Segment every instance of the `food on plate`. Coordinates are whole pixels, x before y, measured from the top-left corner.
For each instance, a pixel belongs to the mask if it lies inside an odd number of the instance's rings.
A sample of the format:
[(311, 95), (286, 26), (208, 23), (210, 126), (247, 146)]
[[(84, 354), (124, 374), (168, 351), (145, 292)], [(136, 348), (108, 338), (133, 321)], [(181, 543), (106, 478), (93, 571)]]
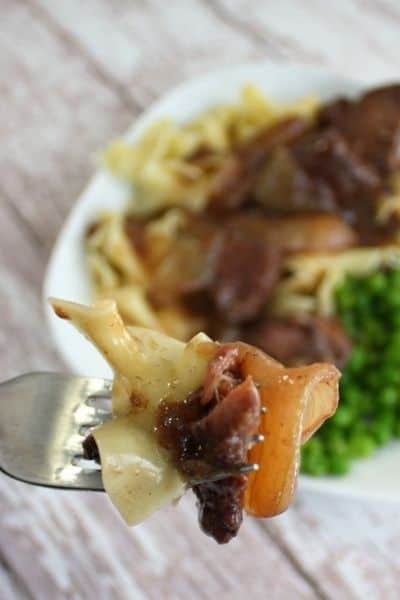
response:
[[(268, 101), (255, 86), (244, 87), (237, 103), (212, 108), (190, 123), (179, 125), (165, 119), (151, 126), (135, 144), (117, 140), (105, 151), (104, 163), (111, 172), (132, 185), (132, 198), (123, 214), (104, 213), (88, 228), (85, 245), (94, 295), (97, 299), (112, 298), (127, 324), (151, 328), (186, 342), (200, 330), (225, 344), (238, 339), (257, 346), (286, 365), (296, 367), (314, 362), (334, 362), (344, 373), (341, 389), (341, 404), (335, 418), (316, 435), (306, 451), (302, 469), (312, 475), (344, 473), (361, 453), (353, 450), (352, 434), (361, 428), (371, 440), (370, 451), (397, 433), (400, 408), (400, 386), (393, 384), (389, 393), (385, 378), (376, 378), (374, 392), (392, 397), (392, 405), (385, 408), (388, 435), (377, 434), (378, 412), (369, 410), (367, 387), (360, 374), (353, 375), (353, 363), (361, 353), (368, 356), (367, 364), (380, 373), (397, 364), (387, 353), (369, 351), (373, 338), (360, 337), (340, 303), (343, 291), (351, 287), (355, 306), (365, 304), (372, 314), (363, 313), (366, 320), (372, 319), (381, 332), (385, 330), (385, 312), (369, 300), (367, 281), (375, 277), (390, 281), (400, 270), (400, 84), (373, 89), (354, 99), (338, 98), (321, 105), (313, 97), (285, 106)], [(392, 348), (392, 336), (400, 335), (400, 323), (394, 319), (381, 342)], [(358, 401), (354, 403), (354, 387), (346, 384), (357, 381)], [(306, 457), (316, 447), (311, 461)]]
[(114, 370), (112, 397), (113, 418), (94, 430), (84, 442), (86, 458), (101, 461), (103, 484), (110, 498), (128, 524), (136, 524), (165, 504), (178, 499), (190, 486), (196, 494), (201, 528), (221, 543), (229, 542), (241, 526), (243, 509), (253, 517), (270, 517), (284, 511), (291, 502), (295, 490), (300, 456), (300, 445), (309, 439), (319, 426), (335, 412), (337, 406), (339, 372), (333, 365), (318, 363), (300, 367), (287, 368), (258, 349), (241, 342), (217, 343), (201, 332), (187, 342), (178, 341), (160, 332), (140, 327), (126, 327), (113, 300), (104, 300), (90, 307), (55, 299), (50, 301), (57, 315), (72, 322), (100, 351)]

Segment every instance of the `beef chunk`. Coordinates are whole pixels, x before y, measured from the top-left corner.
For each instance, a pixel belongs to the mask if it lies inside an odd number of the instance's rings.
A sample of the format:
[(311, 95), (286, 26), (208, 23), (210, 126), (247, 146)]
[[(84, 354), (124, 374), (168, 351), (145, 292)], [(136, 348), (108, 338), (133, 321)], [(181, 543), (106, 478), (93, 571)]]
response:
[(243, 475), (241, 476), (229, 477), (217, 482), (212, 482), (194, 487), (193, 490), (198, 500), (199, 516), (199, 521), (204, 532), (212, 536), (220, 544), (229, 542), (237, 533), (241, 525), (243, 518), (241, 500), (242, 496), (247, 484), (247, 477)]
[(251, 196), (253, 185), (259, 171), (274, 149), (281, 146), (290, 144), (297, 139), (307, 130), (308, 126), (304, 120), (292, 117), (282, 121), (268, 128), (247, 142), (228, 158), (222, 168), (217, 174), (210, 192), (209, 210), (218, 215), (223, 215), (230, 211), (234, 211), (244, 206)]
[(372, 90), (364, 95), (360, 100), (352, 102), (344, 99), (340, 99), (328, 105), (321, 110), (319, 120), (322, 127), (333, 127), (343, 135), (355, 153), (367, 164), (374, 169), (382, 176), (387, 175), (400, 167), (400, 85), (391, 85)]
[(232, 228), (227, 231), (216, 257), (215, 270), (210, 292), (217, 310), (228, 323), (236, 323), (250, 321), (255, 318), (265, 303), (279, 278), (281, 269), (281, 258), (279, 249), (269, 245), (260, 239), (253, 239)]
[(294, 157), (300, 167), (310, 178), (314, 184), (316, 206), (337, 213), (354, 226), (362, 229), (373, 226), (376, 198), (380, 191), (380, 180), (376, 173), (353, 152), (344, 137), (334, 129), (327, 129), (322, 132), (316, 131), (305, 135), (292, 149)]
[(196, 391), (184, 403), (173, 403), (165, 402), (161, 404), (157, 427), (161, 444), (170, 451), (177, 467), (188, 480), (198, 500), (200, 526), (220, 543), (226, 543), (236, 534), (242, 521), (242, 495), (248, 479), (244, 474), (230, 475), (235, 468), (245, 463), (251, 438), (259, 426), (261, 402), (258, 391), (250, 376), (243, 380), (237, 351), (233, 345), (220, 346), (216, 355), (209, 365), (204, 387)]
[(84, 458), (89, 460), (93, 460), (99, 464), (100, 464), (100, 456), (97, 444), (95, 439), (93, 435), (89, 434), (84, 440), (82, 444), (83, 448), (83, 452)]
[(350, 355), (352, 346), (350, 339), (337, 318), (310, 317), (302, 320), (294, 318), (269, 319), (254, 325), (250, 328), (243, 332), (243, 339), (248, 342), (257, 346), (287, 366), (299, 366), (316, 362), (332, 362), (340, 368), (344, 366)]
[(253, 197), (256, 204), (264, 209), (267, 214), (286, 214), (322, 211), (333, 212), (335, 208), (335, 200), (331, 189), (326, 185), (322, 185), (322, 182), (315, 182), (311, 176), (299, 164), (290, 148), (281, 147), (271, 154), (257, 175), (252, 191)]

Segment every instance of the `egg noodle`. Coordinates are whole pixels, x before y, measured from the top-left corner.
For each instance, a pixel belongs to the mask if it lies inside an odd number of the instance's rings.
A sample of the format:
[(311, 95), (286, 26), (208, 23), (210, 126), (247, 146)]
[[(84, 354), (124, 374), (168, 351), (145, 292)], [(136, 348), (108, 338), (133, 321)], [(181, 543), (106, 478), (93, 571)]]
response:
[(102, 478), (105, 489), (127, 523), (133, 525), (141, 521), (164, 504), (180, 497), (185, 492), (185, 483), (172, 462), (168, 452), (159, 445), (155, 433), (157, 410), (161, 400), (171, 398), (175, 401), (182, 401), (202, 385), (209, 361), (215, 352), (215, 344), (204, 334), (200, 333), (187, 343), (181, 342), (159, 332), (137, 327), (127, 328), (119, 315), (115, 302), (106, 300), (89, 307), (52, 298), (51, 303), (57, 315), (69, 320), (91, 341), (102, 354), (114, 371), (112, 399), (113, 403), (113, 418), (93, 431), (102, 461)]
[[(178, 232), (184, 229), (188, 212), (200, 212), (206, 205), (211, 184), (218, 169), (232, 150), (264, 128), (290, 115), (298, 115), (311, 121), (319, 106), (315, 98), (309, 97), (288, 105), (276, 104), (267, 99), (257, 87), (250, 85), (243, 87), (237, 103), (215, 107), (187, 125), (179, 125), (166, 118), (152, 125), (134, 145), (119, 139), (106, 148), (103, 159), (105, 166), (116, 176), (133, 184), (133, 196), (127, 207), (127, 214), (136, 217), (152, 217), (143, 228), (150, 254), (145, 263), (129, 239), (124, 226), (125, 215), (110, 213), (102, 214), (86, 238), (86, 254), (95, 297), (99, 299), (110, 298), (116, 301), (120, 313), (127, 323), (164, 332), (179, 339), (186, 340), (205, 327), (204, 317), (190, 315), (179, 306), (157, 307), (149, 298), (149, 286), (154, 279), (170, 276), (172, 267), (169, 252), (173, 248)], [(389, 247), (355, 248), (333, 254), (311, 253), (304, 255), (293, 255), (286, 259), (285, 276), (277, 286), (273, 306), (276, 314), (318, 313), (329, 316), (334, 310), (334, 291), (337, 284), (349, 273), (362, 274), (382, 266), (398, 264), (400, 260), (400, 249), (396, 245)], [(379, 202), (376, 217), (378, 222), (385, 223), (393, 213), (400, 215), (400, 175), (395, 175), (390, 183), (392, 191)]]

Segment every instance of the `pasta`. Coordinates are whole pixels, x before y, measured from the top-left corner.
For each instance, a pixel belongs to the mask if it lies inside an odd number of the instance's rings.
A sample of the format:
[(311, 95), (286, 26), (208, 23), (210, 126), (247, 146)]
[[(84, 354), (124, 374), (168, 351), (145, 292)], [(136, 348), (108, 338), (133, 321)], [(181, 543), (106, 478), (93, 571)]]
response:
[[(118, 312), (114, 301), (106, 300), (89, 307), (56, 299), (49, 299), (57, 315), (72, 322), (100, 351), (115, 372), (112, 393), (112, 418), (92, 431), (100, 455), (103, 484), (110, 498), (128, 524), (137, 524), (163, 505), (179, 498), (185, 491), (188, 484), (200, 490), (200, 521), (205, 531), (220, 542), (225, 542), (238, 532), (241, 517), (233, 528), (232, 521), (244, 508), (251, 515), (261, 517), (272, 516), (286, 509), (293, 497), (299, 464), (300, 447), (337, 408), (339, 371), (333, 365), (315, 364), (300, 368), (288, 369), (256, 348), (240, 343), (221, 346), (200, 332), (186, 343), (146, 328), (126, 327)], [(183, 437), (178, 439), (177, 448), (183, 451), (181, 462), (177, 461), (173, 450), (161, 444), (159, 435), (162, 428), (176, 427)], [(226, 470), (242, 466), (247, 457), (257, 461), (258, 471), (248, 478), (237, 471), (227, 475)], [(254, 435), (259, 430), (266, 434), (261, 451), (254, 447)], [(201, 411), (197, 420), (184, 421), (186, 413), (194, 409)], [(215, 468), (223, 471), (218, 482), (215, 478)], [(207, 511), (212, 512), (212, 519), (201, 520)], [(167, 412), (178, 405), (183, 412)], [(184, 463), (189, 471), (178, 470)], [(203, 498), (209, 493), (209, 505)], [(186, 477), (195, 472), (194, 479)]]
[(202, 384), (208, 363), (214, 351), (214, 345), (205, 334), (199, 334), (186, 344), (152, 330), (139, 328), (126, 328), (113, 301), (103, 301), (91, 307), (54, 299), (50, 302), (58, 315), (68, 319), (98, 348), (115, 372), (113, 388), (113, 416), (117, 417), (95, 430), (94, 435), (101, 455), (103, 484), (112, 501), (128, 524), (132, 525), (141, 521), (164, 504), (180, 497), (185, 492), (185, 483), (179, 473), (173, 466), (166, 451), (158, 445), (154, 432), (157, 409), (161, 400), (172, 396), (175, 401), (183, 400)]

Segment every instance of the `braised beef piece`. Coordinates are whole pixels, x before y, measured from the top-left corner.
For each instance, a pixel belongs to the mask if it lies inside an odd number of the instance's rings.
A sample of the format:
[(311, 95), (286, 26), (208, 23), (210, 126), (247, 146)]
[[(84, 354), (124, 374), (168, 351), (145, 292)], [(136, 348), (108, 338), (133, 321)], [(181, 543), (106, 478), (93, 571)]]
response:
[(375, 227), (376, 200), (382, 190), (379, 176), (351, 150), (350, 146), (342, 135), (336, 130), (329, 128), (322, 131), (314, 131), (304, 136), (292, 149), (293, 155), (299, 166), (310, 178), (314, 185), (314, 199), (317, 207), (339, 214), (358, 231), (362, 232)]
[(243, 518), (242, 504), (241, 499), (247, 484), (247, 477), (243, 475), (239, 476), (229, 477), (220, 481), (196, 486), (193, 489), (198, 501), (199, 520), (202, 530), (207, 534), (214, 538), (220, 544), (227, 543), (236, 536), (242, 522)]
[(180, 233), (168, 258), (167, 264), (168, 270), (162, 268), (153, 278), (150, 290), (150, 298), (158, 306), (169, 303), (179, 297), (185, 307), (194, 313), (207, 314), (213, 318), (231, 323), (245, 322), (254, 319), (268, 298), (280, 275), (281, 258), (279, 249), (265, 241), (264, 230), (255, 236), (235, 220), (217, 223), (207, 214), (190, 219), (184, 231)]
[(380, 176), (386, 176), (400, 167), (400, 85), (391, 85), (372, 90), (358, 100), (354, 101), (340, 99), (323, 107), (319, 116), (319, 123), (321, 127), (333, 127), (344, 136), (354, 153), (362, 159), (369, 167), (374, 168)]
[(321, 317), (311, 317), (300, 319), (292, 318), (273, 318), (262, 321), (242, 331), (243, 340), (260, 348), (287, 366), (299, 366), (316, 362), (330, 362), (341, 368), (345, 365), (350, 355), (352, 347), (351, 341), (340, 322), (336, 317), (325, 318)]
[(332, 213), (343, 219), (355, 228), (363, 243), (369, 243), (381, 229), (375, 223), (376, 202), (383, 190), (383, 184), (380, 176), (373, 166), (366, 163), (354, 150), (342, 133), (332, 127), (309, 130), (289, 148), (281, 148), (273, 153), (260, 171), (253, 188), (254, 199), (267, 215), (282, 214)]
[[(315, 126), (291, 131), (292, 120), (284, 121), (282, 133), (276, 125), (250, 141), (228, 159), (225, 166), (217, 177), (211, 194), (210, 209), (220, 214), (255, 204), (262, 206), (267, 214), (311, 211), (336, 213), (355, 226), (363, 238), (363, 243), (375, 243), (390, 239), (390, 227), (380, 228), (374, 224), (375, 202), (385, 188), (384, 178), (400, 166), (400, 85), (395, 85), (373, 90), (356, 101), (341, 99), (322, 108)], [(285, 127), (289, 136), (285, 140)]]
[(244, 381), (240, 369), (237, 349), (231, 345), (220, 346), (215, 358), (210, 363), (204, 386), (195, 392), (184, 403), (171, 403), (166, 401), (161, 404), (158, 422), (159, 442), (170, 451), (177, 467), (193, 486), (193, 490), (198, 500), (199, 519), (202, 529), (220, 543), (226, 543), (237, 533), (242, 521), (242, 495), (247, 483), (247, 476), (242, 474), (212, 480), (218, 475), (231, 472), (246, 461), (250, 438), (257, 430), (260, 418), (260, 394), (249, 376)]
[(282, 146), (274, 151), (258, 172), (252, 188), (252, 196), (256, 204), (264, 209), (268, 215), (281, 214), (305, 213), (319, 211), (334, 212), (335, 204), (332, 191), (328, 186), (313, 181), (312, 177), (301, 167), (290, 148)]
[(83, 448), (83, 454), (85, 459), (89, 460), (93, 460), (100, 464), (100, 456), (97, 444), (95, 439), (93, 435), (89, 434), (84, 440), (82, 444)]
[(224, 216), (227, 212), (239, 209), (250, 199), (253, 186), (258, 173), (265, 163), (267, 159), (277, 147), (290, 145), (308, 129), (308, 124), (303, 120), (297, 117), (293, 117), (282, 121), (268, 128), (244, 144), (226, 160), (220, 171), (216, 175), (210, 194), (208, 208), (212, 213)]
[(216, 256), (214, 272), (210, 292), (217, 311), (229, 323), (240, 323), (253, 320), (265, 304), (279, 278), (281, 270), (281, 256), (278, 248), (268, 244), (261, 239), (248, 237), (238, 228), (228, 228)]

